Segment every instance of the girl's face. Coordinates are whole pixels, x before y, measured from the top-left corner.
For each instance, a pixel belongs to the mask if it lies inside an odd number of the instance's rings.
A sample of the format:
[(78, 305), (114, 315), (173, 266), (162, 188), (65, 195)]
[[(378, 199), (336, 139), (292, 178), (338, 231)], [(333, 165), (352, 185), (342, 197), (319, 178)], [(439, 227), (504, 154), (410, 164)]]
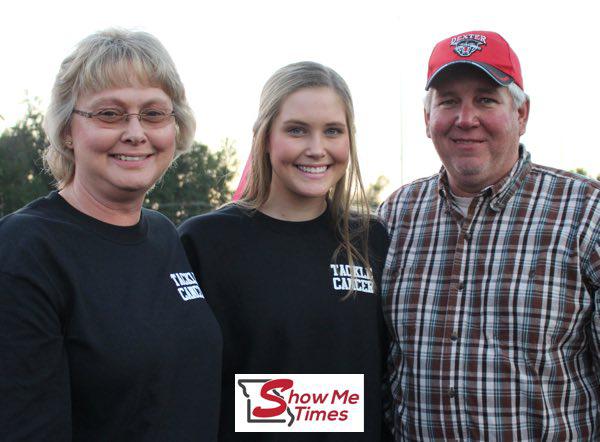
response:
[(344, 103), (334, 90), (328, 87), (302, 88), (288, 96), (283, 102), (279, 113), (272, 125), (267, 148), (272, 168), (269, 202), (289, 207), (295, 207), (314, 203), (323, 204), (328, 192), (345, 175), (350, 153), (350, 141)]

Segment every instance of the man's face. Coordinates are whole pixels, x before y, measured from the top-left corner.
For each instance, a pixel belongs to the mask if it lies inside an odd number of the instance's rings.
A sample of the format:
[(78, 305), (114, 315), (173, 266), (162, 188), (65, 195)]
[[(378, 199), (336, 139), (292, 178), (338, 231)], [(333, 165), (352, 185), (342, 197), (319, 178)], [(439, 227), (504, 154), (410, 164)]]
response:
[(448, 174), (450, 186), (453, 192), (460, 196), (468, 196), (476, 194), (484, 188), (497, 182), (507, 174), (518, 159), (518, 148), (520, 136), (525, 133), (529, 109), (528, 101), (517, 109), (507, 88), (500, 86), (477, 68), (466, 67), (458, 69), (452, 69), (445, 75), (441, 75), (432, 87), (432, 98), (430, 112), (425, 111), (425, 118), (427, 135), (431, 138)]

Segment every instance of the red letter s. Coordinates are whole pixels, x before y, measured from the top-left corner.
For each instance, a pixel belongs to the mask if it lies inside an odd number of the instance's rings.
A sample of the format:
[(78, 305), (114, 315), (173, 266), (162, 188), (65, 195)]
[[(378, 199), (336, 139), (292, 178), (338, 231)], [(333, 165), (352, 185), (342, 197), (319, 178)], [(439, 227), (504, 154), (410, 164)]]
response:
[(281, 389), (281, 391), (285, 391), (293, 386), (293, 381), (289, 379), (275, 379), (267, 382), (262, 386), (260, 395), (263, 399), (275, 402), (280, 405), (272, 408), (255, 407), (252, 413), (255, 416), (261, 418), (268, 418), (280, 415), (286, 411), (287, 403), (281, 398), (273, 394), (270, 394), (269, 391), (275, 389)]

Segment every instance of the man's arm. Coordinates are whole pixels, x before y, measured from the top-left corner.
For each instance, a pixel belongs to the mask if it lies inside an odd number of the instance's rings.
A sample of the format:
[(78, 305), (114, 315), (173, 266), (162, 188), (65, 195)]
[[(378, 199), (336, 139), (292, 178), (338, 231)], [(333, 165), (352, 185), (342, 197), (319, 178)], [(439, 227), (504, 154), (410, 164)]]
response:
[(581, 243), (581, 271), (583, 282), (591, 296), (595, 307), (591, 324), (592, 334), (592, 352), (596, 373), (600, 378), (600, 190), (597, 189), (592, 192), (588, 200), (587, 210), (584, 214), (583, 221), (580, 226)]

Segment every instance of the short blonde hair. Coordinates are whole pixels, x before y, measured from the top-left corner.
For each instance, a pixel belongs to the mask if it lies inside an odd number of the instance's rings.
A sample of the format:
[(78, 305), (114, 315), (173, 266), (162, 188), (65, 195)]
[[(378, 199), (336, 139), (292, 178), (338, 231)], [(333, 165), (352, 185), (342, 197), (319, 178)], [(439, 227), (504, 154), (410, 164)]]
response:
[(333, 258), (341, 251), (345, 252), (351, 266), (356, 260), (369, 269), (368, 244), (368, 236), (370, 211), (359, 168), (355, 138), (354, 110), (351, 95), (347, 84), (339, 74), (330, 68), (315, 62), (303, 61), (285, 66), (276, 71), (267, 81), (261, 93), (258, 116), (253, 127), (253, 139), (251, 151), (251, 167), (247, 183), (238, 204), (249, 209), (258, 209), (267, 201), (271, 186), (272, 168), (268, 152), (268, 142), (272, 125), (279, 113), (285, 99), (293, 93), (304, 88), (328, 87), (332, 89), (340, 98), (344, 105), (346, 122), (348, 128), (350, 157), (346, 172), (329, 193), (328, 201), (332, 216), (336, 235), (340, 240), (340, 245)]
[(188, 150), (193, 142), (196, 126), (195, 118), (187, 101), (184, 88), (171, 57), (157, 38), (146, 32), (117, 29), (109, 29), (92, 34), (80, 41), (73, 52), (64, 59), (55, 80), (48, 109), (44, 119), (43, 126), (50, 143), (43, 155), (45, 165), (54, 177), (58, 188), (63, 188), (72, 181), (75, 169), (73, 151), (65, 146), (65, 132), (69, 127), (72, 111), (78, 98), (82, 94), (98, 92), (108, 88), (138, 84), (161, 88), (172, 100), (177, 128), (176, 141), (176, 156)]

